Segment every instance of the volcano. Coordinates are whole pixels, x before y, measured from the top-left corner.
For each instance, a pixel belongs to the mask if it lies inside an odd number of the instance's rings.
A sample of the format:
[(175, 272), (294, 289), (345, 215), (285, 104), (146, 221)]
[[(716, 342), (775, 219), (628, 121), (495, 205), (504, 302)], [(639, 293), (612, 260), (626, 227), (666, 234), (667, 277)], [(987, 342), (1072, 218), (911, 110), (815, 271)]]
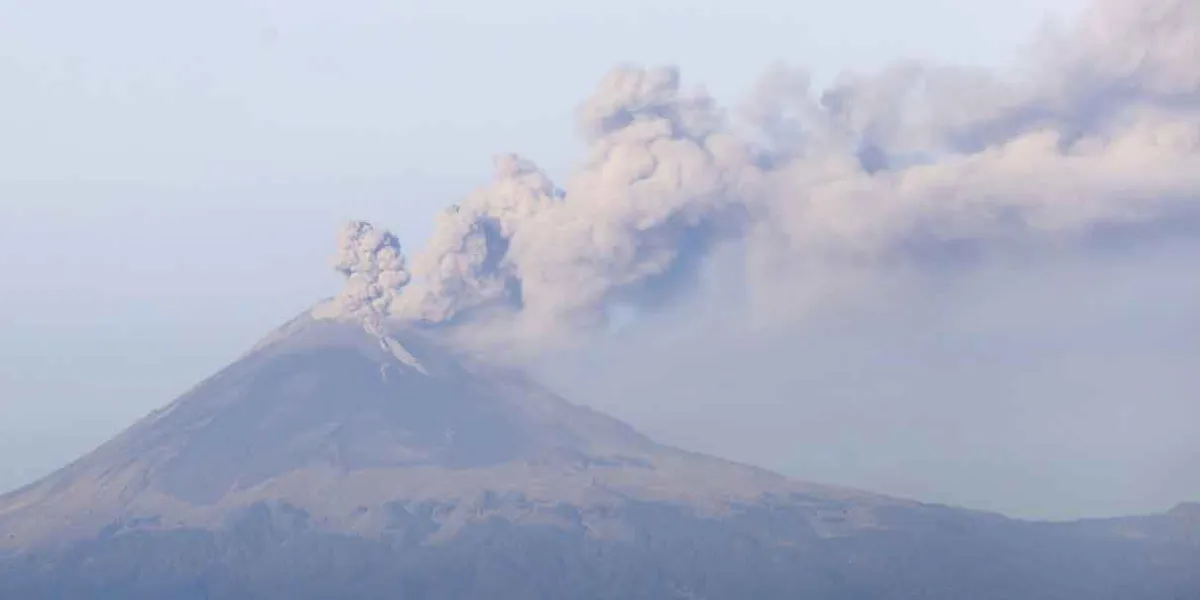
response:
[(1200, 523), (1191, 504), (1161, 515), (1068, 523), (1037, 523), (838, 488), (796, 482), (770, 472), (657, 444), (623, 423), (560, 398), (519, 372), (463, 352), (427, 330), (405, 327), (385, 332), (359, 323), (304, 315), (271, 334), (242, 358), (102, 446), (47, 478), (0, 498), (0, 598), (1023, 598), (1200, 598)]
[[(558, 398), (516, 371), (494, 367), (455, 352), (416, 331), (380, 336), (355, 323), (320, 320), (304, 315), (270, 336), (243, 358), (69, 467), (5, 499), (0, 509), (9, 544), (54, 542), (92, 535), (115, 522), (155, 523), (155, 527), (215, 526), (232, 513), (260, 502), (285, 501), (307, 512), (331, 530), (378, 534), (386, 521), (380, 514), (391, 503), (442, 503), (475, 513), (486, 497), (521, 495), (532, 510), (564, 503), (599, 511), (629, 499), (675, 501), (717, 507), (735, 499), (813, 491), (828, 497), (855, 494), (798, 485), (770, 473), (657, 445), (621, 422)], [(444, 529), (486, 514), (464, 514), (442, 525)]]

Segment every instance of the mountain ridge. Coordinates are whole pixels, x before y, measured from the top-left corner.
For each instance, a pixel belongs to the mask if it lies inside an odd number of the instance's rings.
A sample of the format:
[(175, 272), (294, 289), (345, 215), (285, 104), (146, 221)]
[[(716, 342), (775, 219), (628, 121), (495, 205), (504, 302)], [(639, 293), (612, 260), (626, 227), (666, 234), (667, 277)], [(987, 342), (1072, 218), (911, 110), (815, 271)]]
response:
[[(256, 501), (310, 496), (308, 490), (340, 489), (343, 498), (323, 503), (311, 497), (301, 504), (310, 509), (327, 503), (326, 516), (335, 521), (363, 505), (377, 506), (396, 497), (428, 500), (540, 489), (544, 500), (567, 500), (584, 505), (619, 501), (622, 496), (718, 505), (733, 498), (752, 500), (763, 493), (812, 493), (834, 496), (884, 498), (852, 490), (797, 483), (769, 471), (658, 445), (627, 425), (588, 408), (572, 404), (537, 386), (517, 370), (495, 367), (448, 350), (419, 330), (401, 331), (404, 342), (356, 324), (299, 316), (262, 340), (249, 353), (82, 458), (46, 478), (0, 498), (0, 526), (27, 531), (9, 538), (7, 545), (36, 541), (38, 528), (62, 531), (50, 537), (69, 539), (95, 531), (114, 519), (148, 516), (177, 526), (211, 524), (223, 513)], [(342, 370), (322, 380), (322, 372)], [(79, 525), (61, 526), (72, 518)]]
[(538, 385), (522, 373), (461, 352), (419, 327), (390, 329), (302, 315), (265, 337), (250, 352), (103, 445), (50, 476), (0, 498), (0, 597), (109, 599), (312, 598), (756, 598), (1089, 600), (1132, 597), (1171, 600), (1200, 596), (1200, 519), (1192, 503), (1160, 515), (1055, 523), (1014, 520), (999, 514), (916, 502), (851, 489), (794, 481), (770, 471), (657, 444), (621, 421), (569, 402)]

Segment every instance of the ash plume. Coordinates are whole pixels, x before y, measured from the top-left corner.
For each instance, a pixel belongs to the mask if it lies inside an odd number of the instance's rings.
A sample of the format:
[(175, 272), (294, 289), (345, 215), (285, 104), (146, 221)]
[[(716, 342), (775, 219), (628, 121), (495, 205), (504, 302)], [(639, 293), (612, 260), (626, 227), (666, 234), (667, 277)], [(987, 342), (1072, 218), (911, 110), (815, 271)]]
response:
[(463, 203), (451, 207), (438, 217), (429, 246), (413, 262), (417, 279), (411, 289), (392, 307), (396, 313), (415, 320), (437, 323), (448, 321), (466, 310), (493, 305), (507, 306), (519, 303), (521, 279), (515, 264), (506, 258), (511, 241), (519, 229), (562, 201), (562, 192), (531, 162), (514, 155), (497, 157), (493, 183), (472, 193)]
[(769, 211), (792, 244), (828, 249), (885, 251), (912, 235), (977, 239), (998, 233), (1035, 235), (1075, 232), (1103, 224), (1170, 218), (1181, 203), (1195, 205), (1200, 185), (1200, 5), (1184, 0), (1097, 0), (1070, 29), (1052, 31), (1039, 40), (1020, 80), (978, 70), (901, 64), (869, 77), (846, 77), (816, 100), (795, 74), (776, 73), (766, 80), (752, 111), (761, 136), (770, 141), (776, 167), (770, 173)]
[[(578, 111), (588, 157), (560, 189), (530, 161), (507, 155), (498, 160), (495, 180), (440, 217), (429, 247), (415, 258), (412, 286), (397, 250), (351, 254), (361, 260), (382, 260), (378, 267), (356, 261), (339, 304), (351, 312), (368, 307), (382, 316), (437, 325), (503, 321), (525, 337), (553, 337), (600, 324), (613, 303), (638, 304), (686, 291), (689, 278), (718, 244), (729, 240), (748, 246), (747, 285), (769, 287), (841, 265), (866, 266), (913, 259), (907, 249), (926, 242), (1073, 239), (1103, 226), (1152, 226), (1196, 210), (1200, 196), (1200, 4), (1191, 0), (1095, 0), (1072, 25), (1044, 30), (1015, 69), (1000, 72), (902, 61), (873, 74), (845, 75), (824, 91), (813, 90), (804, 71), (782, 67), (769, 71), (739, 109), (728, 115), (702, 90), (685, 88), (676, 69), (621, 67), (609, 73)], [(792, 269), (817, 263), (824, 269)]]
[(411, 277), (397, 237), (388, 231), (377, 229), (368, 222), (356, 221), (344, 226), (338, 237), (338, 251), (333, 260), (333, 267), (346, 278), (346, 285), (336, 297), (316, 309), (316, 315), (322, 317), (339, 317), (360, 319), (370, 327), (378, 328), (390, 313), (389, 306), (409, 282)]
[(494, 181), (439, 218), (430, 247), (414, 261), (416, 281), (393, 308), (399, 317), (437, 323), (453, 320), (472, 310), (489, 307), (520, 315), (523, 322), (545, 333), (564, 325), (598, 322), (602, 317), (604, 303), (618, 293), (633, 291), (677, 266), (685, 237), (710, 228), (739, 202), (738, 182), (750, 165), (744, 145), (725, 130), (724, 118), (707, 94), (682, 90), (677, 70), (620, 68), (609, 74), (579, 112), (589, 149), (588, 158), (561, 191), (531, 162), (512, 157), (500, 158)]

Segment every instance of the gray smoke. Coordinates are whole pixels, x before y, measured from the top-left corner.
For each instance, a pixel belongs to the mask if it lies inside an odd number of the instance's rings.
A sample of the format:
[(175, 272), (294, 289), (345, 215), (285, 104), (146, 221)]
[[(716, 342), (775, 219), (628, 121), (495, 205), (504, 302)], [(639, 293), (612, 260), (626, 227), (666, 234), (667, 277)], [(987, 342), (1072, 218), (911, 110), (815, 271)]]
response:
[(995, 235), (1076, 233), (1099, 225), (1171, 218), (1175, 209), (1194, 206), (1200, 186), (1200, 3), (1183, 0), (1097, 0), (1070, 30), (1049, 32), (1037, 45), (1022, 79), (1006, 80), (987, 72), (903, 64), (873, 76), (847, 78), (816, 100), (796, 74), (776, 73), (764, 85), (750, 112), (762, 136), (771, 141), (777, 167), (770, 172), (769, 220), (794, 247), (861, 254), (887, 252), (910, 236), (977, 239)]
[(618, 292), (635, 289), (676, 266), (688, 235), (712, 226), (741, 202), (737, 187), (751, 162), (742, 142), (726, 132), (723, 117), (706, 94), (682, 90), (677, 70), (620, 68), (610, 73), (580, 110), (580, 122), (589, 146), (588, 158), (561, 191), (531, 163), (511, 157), (501, 159), (494, 182), (439, 219), (430, 247), (415, 262), (416, 283), (393, 308), (401, 317), (442, 323), (483, 307), (501, 308), (518, 315), (524, 325), (543, 334), (601, 320), (605, 303)]
[(317, 316), (353, 318), (362, 320), (365, 324), (378, 328), (390, 312), (390, 306), (411, 279), (398, 239), (389, 231), (377, 229), (369, 223), (358, 221), (346, 224), (338, 236), (339, 247), (333, 261), (334, 268), (346, 278), (346, 286), (332, 300), (319, 306), (316, 311)]
[(509, 306), (520, 301), (520, 276), (514, 263), (507, 258), (510, 243), (518, 230), (561, 202), (563, 193), (531, 162), (514, 155), (497, 157), (494, 180), (490, 185), (476, 191), (460, 204), (452, 207), (439, 216), (429, 246), (413, 263), (417, 281), (392, 307), (396, 313), (417, 320), (436, 323), (444, 322), (469, 309), (498, 305)]
[(495, 180), (440, 217), (430, 246), (414, 260), (414, 282), (409, 286), (398, 251), (354, 253), (358, 260), (391, 261), (377, 266), (356, 262), (341, 303), (348, 310), (371, 310), (405, 320), (450, 324), (504, 321), (524, 337), (549, 337), (602, 323), (613, 303), (638, 304), (685, 290), (691, 276), (718, 244), (731, 239), (749, 247), (749, 285), (768, 290), (800, 280), (810, 288), (825, 285), (821, 273), (912, 260), (911, 248), (964, 241), (975, 244), (1028, 239), (1075, 239), (1101, 227), (1154, 225), (1195, 210), (1200, 192), (1200, 3), (1193, 0), (1095, 0), (1076, 23), (1041, 34), (1017, 70), (998, 72), (903, 62), (873, 74), (844, 76), (825, 92), (814, 91), (803, 71), (781, 68), (769, 72), (733, 119), (702, 91), (685, 89), (676, 70), (621, 67), (608, 74), (578, 112), (589, 156), (560, 190), (532, 163), (512, 156), (499, 159)]

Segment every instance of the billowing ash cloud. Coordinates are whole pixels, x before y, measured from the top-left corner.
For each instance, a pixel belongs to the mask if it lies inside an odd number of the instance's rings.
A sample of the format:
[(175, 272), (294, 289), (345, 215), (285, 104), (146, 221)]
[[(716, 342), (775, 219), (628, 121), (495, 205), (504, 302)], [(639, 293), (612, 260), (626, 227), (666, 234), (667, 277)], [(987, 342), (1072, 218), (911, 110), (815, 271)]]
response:
[(318, 316), (335, 316), (359, 318), (369, 325), (377, 325), (389, 315), (391, 304), (411, 279), (398, 239), (391, 232), (377, 229), (369, 223), (358, 221), (349, 223), (343, 228), (338, 237), (338, 251), (333, 260), (333, 267), (347, 279), (346, 285), (334, 299), (318, 308)]
[(520, 302), (520, 277), (512, 261), (506, 259), (511, 241), (519, 229), (562, 201), (562, 193), (533, 163), (513, 155), (497, 157), (494, 180), (490, 185), (474, 192), (463, 203), (452, 207), (440, 215), (428, 247), (413, 263), (418, 280), (394, 308), (396, 313), (418, 320), (437, 323), (446, 321), (467, 310), (497, 305), (510, 306)]
[(1073, 28), (1048, 35), (1039, 43), (1026, 79), (1008, 82), (991, 73), (903, 64), (871, 77), (848, 78), (814, 101), (794, 75), (776, 73), (764, 86), (756, 115), (764, 136), (775, 143), (777, 168), (771, 170), (771, 211), (792, 242), (823, 247), (831, 241), (852, 248), (885, 249), (907, 235), (974, 238), (993, 233), (1073, 231), (1107, 222), (1165, 218), (1180, 201), (1195, 202), (1200, 183), (1197, 159), (1200, 139), (1200, 4), (1185, 0), (1095, 1)]
[(478, 191), (439, 219), (430, 247), (415, 262), (416, 282), (395, 308), (397, 315), (436, 323), (460, 317), (472, 309), (488, 307), (518, 312), (532, 327), (551, 328), (566, 323), (598, 321), (605, 303), (619, 292), (647, 284), (680, 264), (680, 253), (697, 244), (689, 236), (708, 236), (740, 201), (736, 190), (750, 159), (741, 142), (726, 132), (723, 118), (707, 95), (682, 91), (677, 70), (620, 68), (610, 73), (580, 111), (590, 156), (562, 191), (531, 163), (510, 156), (500, 159), (494, 183)]
[[(512, 156), (499, 159), (495, 180), (440, 217), (430, 246), (414, 260), (414, 283), (400, 292), (407, 275), (380, 284), (378, 275), (354, 276), (342, 302), (350, 310), (362, 304), (397, 318), (434, 323), (465, 323), (502, 316), (526, 333), (562, 332), (600, 322), (613, 302), (636, 304), (679, 292), (715, 245), (732, 238), (750, 246), (752, 284), (770, 286), (796, 264), (868, 265), (900, 260), (921, 244), (1075, 236), (1101, 226), (1154, 224), (1200, 208), (1200, 2), (1191, 0), (1096, 0), (1073, 25), (1042, 34), (1019, 70), (1002, 73), (905, 62), (869, 75), (845, 76), (824, 93), (812, 90), (803, 72), (781, 68), (769, 72), (731, 119), (702, 90), (685, 90), (675, 69), (617, 68), (579, 109), (589, 156), (560, 190), (532, 163)], [(365, 273), (403, 272), (403, 262), (389, 253), (362, 253), (400, 266), (354, 267)]]

